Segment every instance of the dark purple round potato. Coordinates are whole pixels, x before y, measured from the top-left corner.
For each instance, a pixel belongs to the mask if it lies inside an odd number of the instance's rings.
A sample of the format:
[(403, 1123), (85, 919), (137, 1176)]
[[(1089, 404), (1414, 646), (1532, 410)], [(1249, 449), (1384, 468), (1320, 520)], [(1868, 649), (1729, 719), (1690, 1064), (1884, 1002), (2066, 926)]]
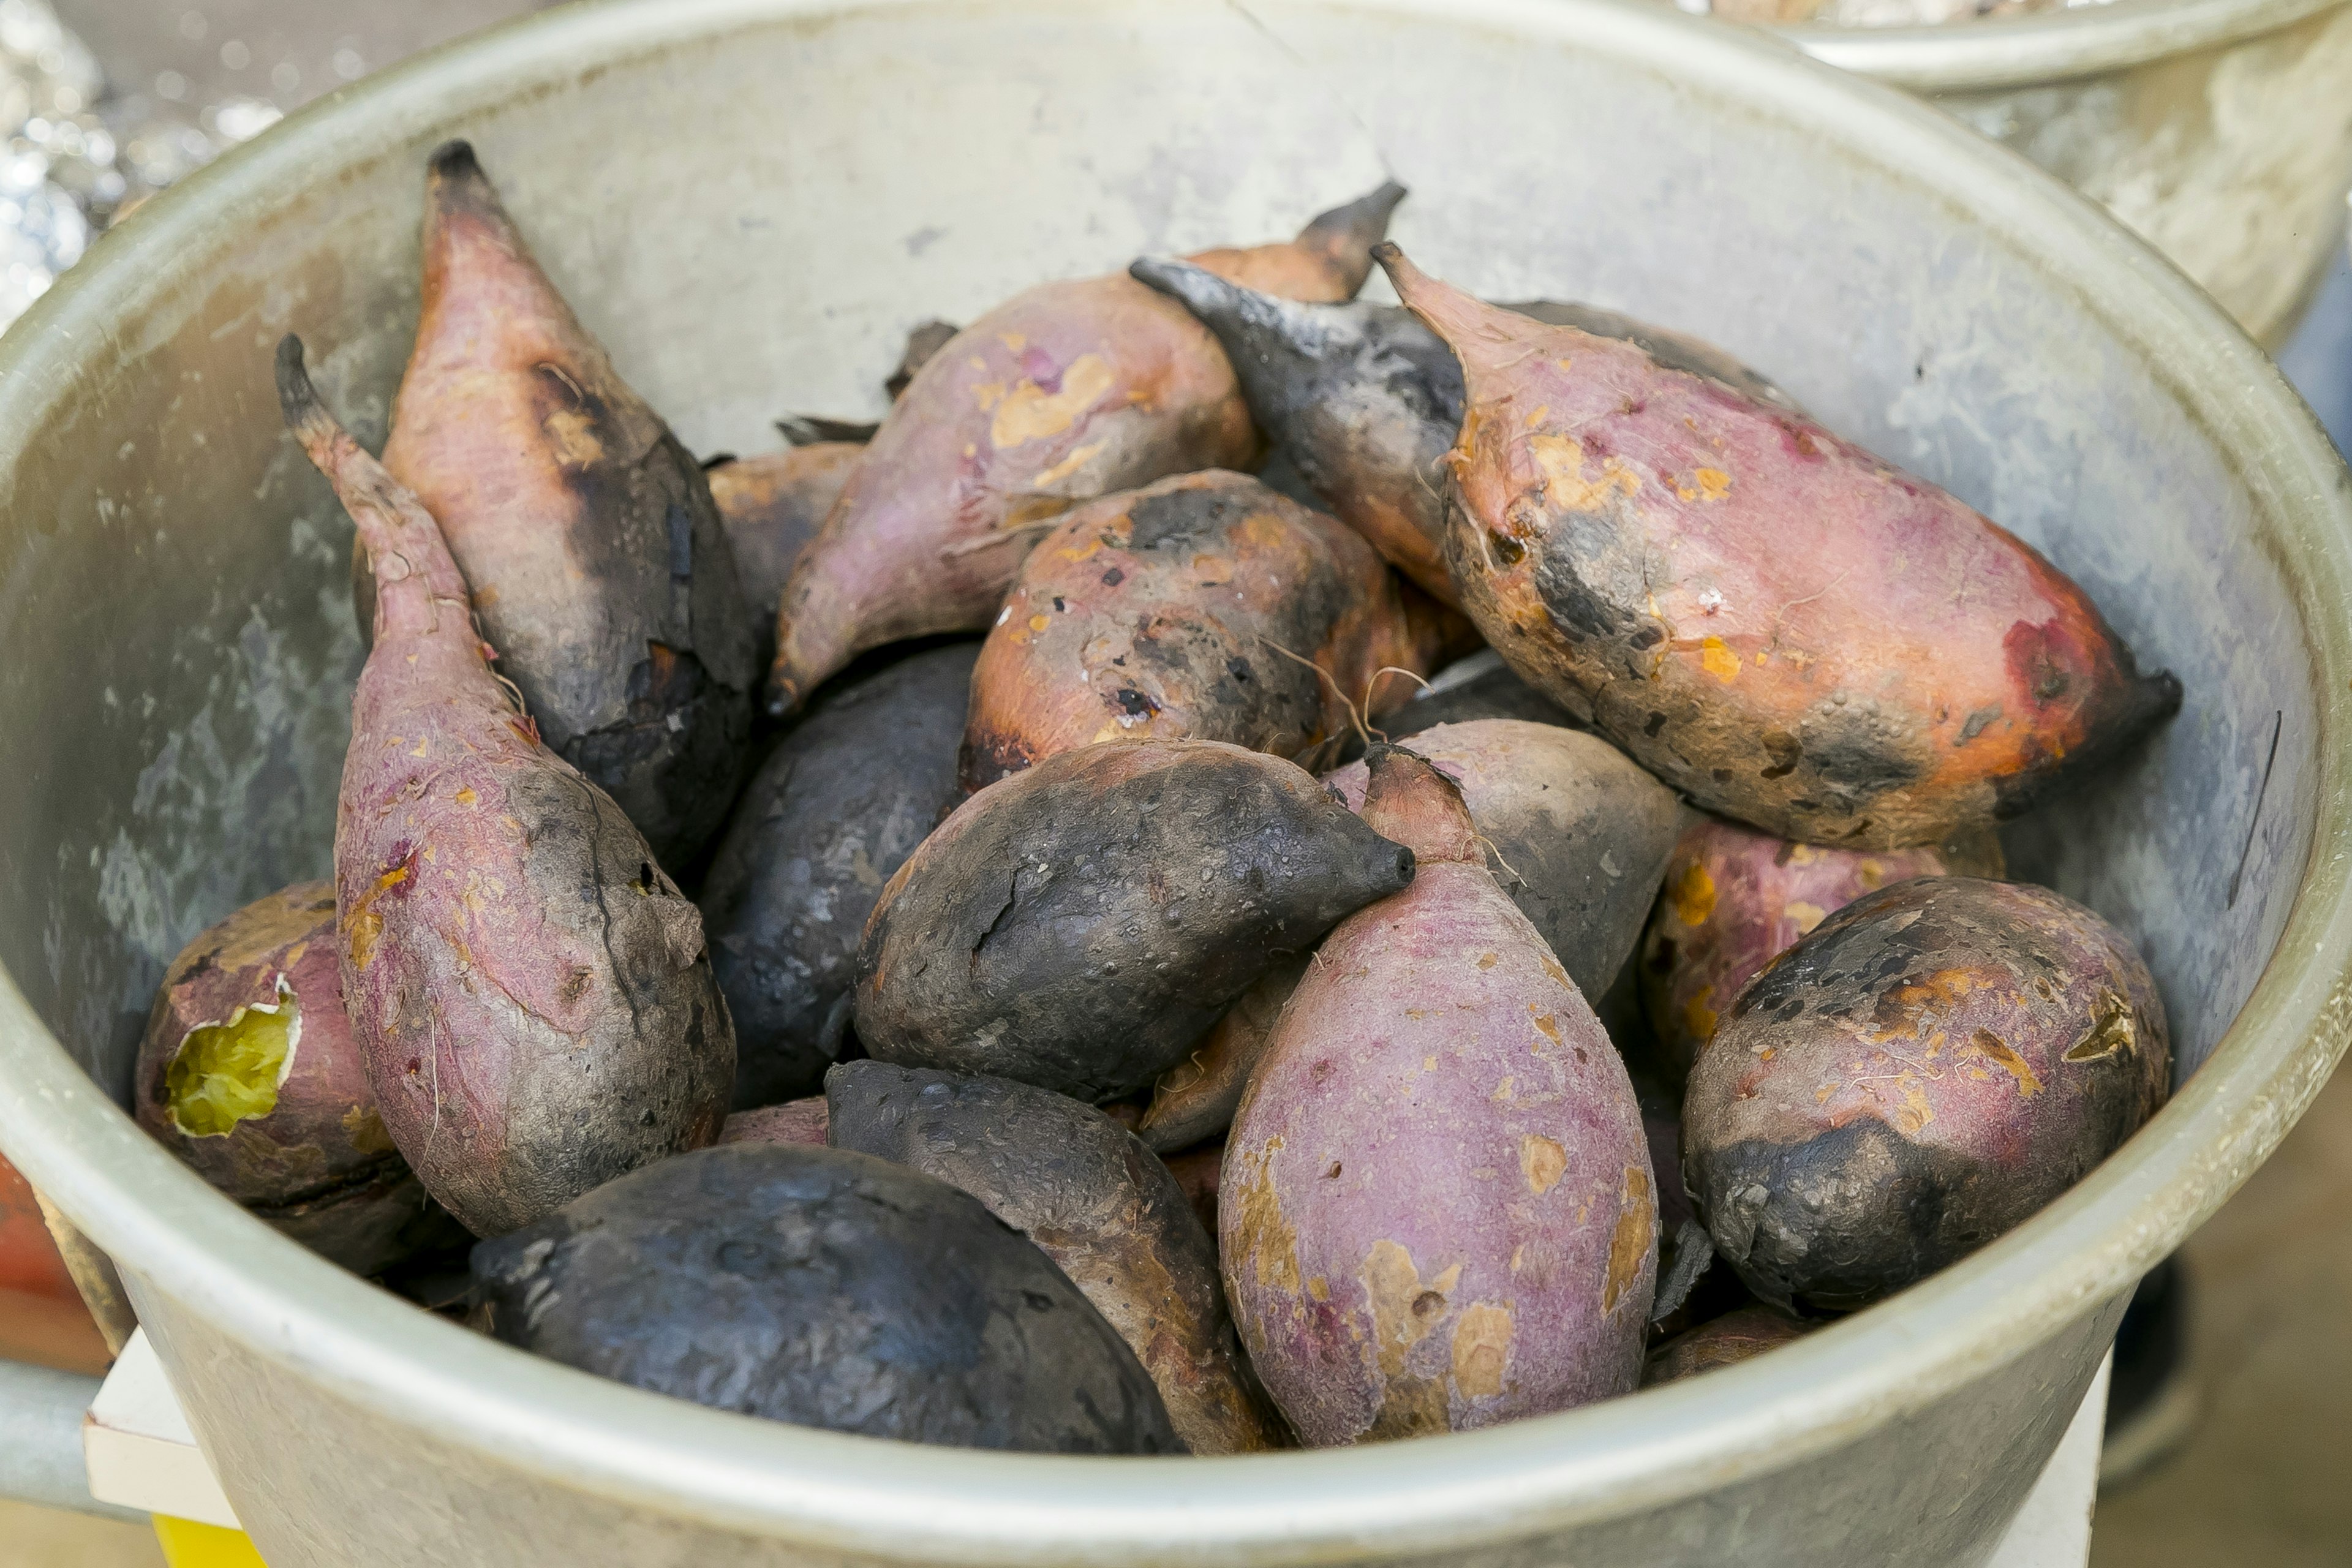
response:
[(2127, 939), (2091, 910), (2043, 888), (1972, 879), (1929, 877), (1897, 883), (1846, 905), (1765, 968), (1736, 1000), (1691, 1073), (1683, 1114), (1685, 1178), (1719, 1252), (1762, 1300), (1804, 1313), (1855, 1310), (1888, 1296), (1995, 1239), (2053, 1201), (2118, 1146), (2165, 1100), (2171, 1067), (2165, 1014), (2149, 973)]
[(492, 1333), (509, 1343), (593, 1373), (721, 1409), (859, 1435), (950, 1446), (1078, 1454), (1181, 1453), (1157, 1390), (1127, 1345), (1045, 1255), (963, 1192), (899, 1166), (845, 1150), (746, 1142), (687, 1153), (606, 1184), (531, 1226), (474, 1248), (476, 1291)]

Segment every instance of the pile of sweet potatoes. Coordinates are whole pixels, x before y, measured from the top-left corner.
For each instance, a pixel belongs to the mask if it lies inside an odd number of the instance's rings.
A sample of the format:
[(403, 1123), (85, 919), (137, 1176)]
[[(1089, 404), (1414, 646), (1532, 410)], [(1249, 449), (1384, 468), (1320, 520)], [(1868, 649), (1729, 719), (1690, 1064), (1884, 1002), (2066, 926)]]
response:
[[(1954, 498), (1840, 438), (1719, 349), (1588, 304), (1487, 305), (1420, 272), (1381, 237), (1403, 192), (1391, 185), (1311, 219), (1294, 239), (1041, 283), (967, 326), (916, 329), (877, 427), (795, 415), (784, 452), (695, 461), (569, 310), (468, 148), (453, 143), (427, 167), (423, 313), (381, 463), (338, 424), (289, 337), (276, 366), (287, 426), (353, 521), (356, 598), (372, 648), (356, 692), (331, 880), (283, 889), (198, 935), (164, 979), (136, 1079), (139, 1121), (221, 1190), (293, 1238), (529, 1351), (650, 1389), (772, 1418), (918, 1441), (1082, 1453), (1240, 1453), (1460, 1431), (1630, 1394), (1785, 1345), (1998, 1239), (2097, 1165), (2163, 1103), (2172, 1070), (2162, 998), (2129, 937), (2086, 907), (2003, 875), (1998, 825), (2133, 748), (2179, 704), (2056, 565)], [(1404, 307), (1349, 301), (1378, 262)]]

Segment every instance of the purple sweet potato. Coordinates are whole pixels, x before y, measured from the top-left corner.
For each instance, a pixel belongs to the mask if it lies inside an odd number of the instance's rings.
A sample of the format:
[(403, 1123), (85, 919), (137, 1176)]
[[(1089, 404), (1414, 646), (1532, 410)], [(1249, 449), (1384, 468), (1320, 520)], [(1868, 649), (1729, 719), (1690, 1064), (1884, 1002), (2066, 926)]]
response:
[[(1192, 469), (1245, 466), (1257, 442), (1223, 350), (1183, 307), (1120, 274), (1043, 284), (994, 309), (954, 336), (923, 364), (884, 421), (817, 539), (810, 544), (782, 598), (769, 691), (771, 711), (788, 713), (860, 651), (913, 636), (985, 628), (994, 617), (1025, 552), (1062, 512), (1082, 501)], [(1391, 185), (1318, 218), (1294, 240), (1249, 249), (1203, 252), (1194, 259), (1214, 271), (1290, 297), (1350, 299), (1370, 270), (1369, 253), (1402, 190)]]
[(1643, 1387), (1656, 1386), (1748, 1360), (1769, 1350), (1802, 1338), (1809, 1325), (1767, 1305), (1751, 1305), (1717, 1318), (1682, 1333), (1650, 1353), (1642, 1379)]
[(836, 1067), (825, 1078), (829, 1143), (902, 1163), (970, 1194), (1051, 1257), (1128, 1343), (1160, 1391), (1176, 1434), (1194, 1455), (1244, 1453), (1286, 1446), (1286, 1434), (1244, 1360), (1223, 1299), (1214, 1247), (1174, 1176), (1130, 1133), (1101, 1112), (1057, 1093), (1002, 1079), (902, 1068), (869, 1059)]
[(1699, 805), (1796, 840), (1869, 849), (1922, 844), (2025, 810), (2053, 786), (2103, 762), (2179, 708), (2180, 686), (2168, 673), (2145, 677), (2086, 595), (2035, 551), (1953, 498), (1788, 411), (1662, 363), (1636, 345), (1499, 310), (1426, 277), (1389, 246), (1377, 252), (1403, 299), (1454, 350), (1465, 367), (1467, 406), (1454, 450), (1446, 552), (1465, 610), (1515, 670)]
[(1763, 965), (1815, 928), (1826, 915), (1879, 887), (1916, 876), (1966, 875), (1999, 877), (2004, 868), (1999, 845), (1990, 833), (1974, 833), (1948, 845), (1874, 853), (1798, 844), (1710, 817), (1692, 826), (1673, 851), (1664, 889), (1643, 940), (1639, 971), (1643, 1008), (1673, 1073), (1685, 1077), (1725, 1011)]
[(1993, 1240), (2057, 1197), (2125, 1141), (2165, 1100), (2170, 1071), (2165, 1012), (2147, 967), (2127, 940), (2094, 912), (2050, 890), (2021, 884), (1949, 877), (1911, 879), (1850, 902), (1767, 966), (1731, 1005), (1690, 1076), (1683, 1118), (1685, 1183), (1723, 1257), (1762, 1300), (1802, 1313), (1853, 1310), (1881, 1300)]
[(820, 1095), (788, 1101), (782, 1104), (730, 1113), (716, 1142), (719, 1144), (744, 1142), (764, 1142), (822, 1145), (827, 1143), (828, 1109), (825, 1099)]
[(1136, 1131), (1155, 1152), (1183, 1150), (1226, 1131), (1281, 1012), (1310, 959), (1303, 953), (1284, 958), (1238, 997), (1185, 1059), (1160, 1075)]
[(224, 1194), (310, 1249), (356, 1272), (373, 1275), (461, 1232), (434, 1207), (385, 1131), (345, 1013), (338, 971), (334, 886), (322, 880), (295, 885), (243, 908), (191, 942), (166, 971), (142, 1045), (133, 1079), (134, 1111), (140, 1125)]
[(1151, 737), (1216, 740), (1292, 758), (1351, 728), (1351, 709), (1377, 711), (1408, 701), (1446, 640), (1443, 611), (1404, 586), (1359, 535), (1334, 519), (1295, 503), (1245, 475), (1215, 471), (1181, 475), (1075, 510), (1029, 556), (980, 654), (961, 763), (963, 787), (975, 790), (1056, 752), (1109, 739)]
[(717, 1136), (735, 1065), (733, 1032), (705, 951), (701, 921), (614, 801), (549, 747), (490, 669), (465, 582), (431, 515), (332, 419), (309, 382), (299, 342), (289, 335), (278, 349), (278, 387), (288, 423), (356, 523), (376, 579), (374, 644), (359, 679), (339, 803), (335, 849), (340, 973), (346, 1008), (386, 1131), (429, 1192), (478, 1236), (527, 1226), (607, 1179)]
[(1114, 742), (1060, 753), (971, 796), (893, 875), (866, 926), (857, 956), (856, 1024), (860, 1043), (877, 1060), (1013, 1079), (1095, 1101), (1132, 1093), (1182, 1059), (1227, 1006), (1286, 954), (1307, 951), (1339, 918), (1411, 881), (1412, 852), (1381, 837), (1293, 763), (1215, 742)]
[(1488, 874), (1469, 811), (1445, 775), (1400, 747), (1372, 752), (1366, 819), (1414, 849), (1420, 868), (1410, 889), (1348, 918), (1328, 937), (1285, 1010), (1229, 1135), (1220, 1197), (1220, 1248), (1235, 1321), (1261, 1379), (1304, 1442), (1316, 1447), (1482, 1426), (1631, 1392), (1640, 1373), (1657, 1253), (1654, 1194), (1638, 1107), (1624, 1068), (1589, 1006), (1530, 922)]

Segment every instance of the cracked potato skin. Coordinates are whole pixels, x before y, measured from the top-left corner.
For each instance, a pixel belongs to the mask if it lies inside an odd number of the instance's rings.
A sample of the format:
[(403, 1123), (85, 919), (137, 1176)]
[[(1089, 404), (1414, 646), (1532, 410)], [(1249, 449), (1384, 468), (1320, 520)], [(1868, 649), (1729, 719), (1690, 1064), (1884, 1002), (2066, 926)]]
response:
[(1177, 1180), (1136, 1137), (1101, 1112), (1061, 1094), (1002, 1079), (905, 1068), (869, 1059), (835, 1067), (825, 1078), (829, 1142), (908, 1166), (976, 1196), (1000, 1219), (1029, 1237), (1069, 1277), (1135, 1352), (1163, 1396), (1175, 1433), (1194, 1455), (1245, 1453), (1286, 1446), (1286, 1435), (1244, 1361), (1223, 1300), (1214, 1247)]
[(922, 844), (892, 878), (866, 929), (857, 957), (856, 1030), (869, 1055), (886, 1062), (1009, 1078), (1097, 1102), (1131, 1093), (1181, 1059), (1226, 1007), (1286, 952), (1306, 952), (1341, 917), (1411, 881), (1412, 853), (1381, 837), (1293, 763), (1213, 741), (1113, 742), (1058, 754), (971, 795)]
[(1414, 849), (1421, 868), (1410, 889), (1351, 915), (1327, 938), (1284, 1011), (1228, 1137), (1219, 1194), (1220, 1253), (1235, 1323), (1259, 1376), (1302, 1440), (1313, 1447), (1480, 1427), (1632, 1392), (1641, 1371), (1657, 1255), (1655, 1195), (1638, 1106), (1626, 1070), (1599, 1021), (1534, 928), (1487, 873), (1468, 812), (1444, 775), (1400, 747), (1373, 752), (1367, 819)]
[(1846, 905), (1765, 968), (1733, 1004), (1691, 1074), (1682, 1115), (1685, 1182), (1721, 1254), (1761, 1300), (1811, 1314), (1855, 1310), (1884, 1299), (1995, 1239), (2059, 1196), (2125, 1142), (2165, 1100), (2171, 1060), (2164, 1009), (2146, 965), (2126, 938), (2094, 912), (2044, 888), (1966, 878), (1927, 876), (1885, 888)]
[(1113, 1329), (1040, 1250), (955, 1188), (878, 1159), (836, 1148), (749, 1143), (698, 1151), (610, 1182), (520, 1232), (479, 1244), (472, 1254), (477, 1300), (488, 1309), (490, 1332), (509, 1343), (597, 1375), (736, 1413), (869, 1436), (961, 1447), (1070, 1454), (1181, 1453), (1154, 1385)]
[(2095, 769), (2179, 708), (2181, 688), (2170, 674), (2144, 675), (2087, 596), (2037, 552), (1940, 489), (1892, 467), (1806, 419), (1704, 377), (1666, 368), (1635, 344), (1531, 321), (1437, 283), (1386, 246), (1378, 252), (1404, 300), (1452, 346), (1464, 366), (1468, 407), (1449, 461), (1454, 488), (1444, 545), (1464, 608), (1511, 668), (1701, 806), (1801, 842), (1874, 849), (1937, 842), (1958, 830), (2016, 816), (2069, 778)]

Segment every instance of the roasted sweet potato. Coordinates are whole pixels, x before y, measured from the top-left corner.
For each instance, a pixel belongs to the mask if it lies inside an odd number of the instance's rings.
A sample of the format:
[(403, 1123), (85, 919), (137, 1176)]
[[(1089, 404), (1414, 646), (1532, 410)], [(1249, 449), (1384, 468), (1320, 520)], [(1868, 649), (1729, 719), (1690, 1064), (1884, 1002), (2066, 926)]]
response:
[(1005, 1079), (898, 1068), (868, 1059), (835, 1068), (825, 1080), (830, 1143), (904, 1164), (972, 1194), (1001, 1220), (1027, 1236), (1066, 1273), (1133, 1350), (1160, 1392), (1177, 1435), (1195, 1455), (1242, 1453), (1286, 1446), (1286, 1436), (1240, 1352), (1222, 1294), (1214, 1246), (1173, 1176), (1131, 1133), (1095, 1109), (1052, 1091)]
[(1286, 954), (1306, 952), (1342, 916), (1409, 883), (1412, 852), (1381, 837), (1292, 763), (1215, 742), (1115, 742), (1057, 754), (969, 798), (919, 847), (887, 885), (857, 952), (856, 1024), (862, 1045), (877, 1060), (1006, 1077), (1097, 1101), (1139, 1090), (1184, 1057), (1230, 1004)]
[(247, 906), (196, 937), (173, 962), (158, 992), (133, 1075), (133, 1108), (139, 1125), (226, 1195), (309, 1248), (358, 1273), (375, 1274), (462, 1233), (426, 1196), (385, 1131), (344, 1010), (338, 969), (334, 886), (321, 881), (298, 884)]
[(1186, 1058), (1160, 1075), (1137, 1131), (1147, 1145), (1158, 1152), (1183, 1150), (1226, 1131), (1283, 1007), (1310, 959), (1305, 954), (1286, 956), (1238, 997)]
[(1482, 1426), (1632, 1391), (1640, 1372), (1657, 1252), (1654, 1198), (1638, 1108), (1624, 1068), (1593, 1014), (1534, 928), (1487, 873), (1470, 812), (1444, 773), (1401, 748), (1374, 750), (1365, 814), (1371, 826), (1413, 847), (1420, 868), (1410, 889), (1349, 917), (1327, 939), (1284, 1011), (1229, 1136), (1220, 1196), (1220, 1247), (1233, 1314), (1260, 1377), (1303, 1441), (1314, 1447)]
[(2058, 1196), (2126, 1140), (2165, 1100), (2171, 1065), (2164, 1009), (2147, 968), (2127, 940), (2090, 910), (2039, 887), (1962, 878), (1914, 878), (1850, 902), (1767, 966), (1734, 1002), (1692, 1072), (1682, 1114), (1685, 1183), (1723, 1257), (1762, 1300), (1807, 1314), (1856, 1309), (1881, 1300), (1993, 1240)]
[(1753, 1304), (1712, 1320), (1677, 1336), (1650, 1354), (1642, 1377), (1643, 1386), (1656, 1386), (1742, 1362), (1802, 1337), (1808, 1325), (1769, 1306)]
[(835, 691), (775, 747), (744, 792), (705, 877), (700, 898), (718, 978), (728, 1001), (737, 1035), (736, 1107), (751, 1107), (816, 1092), (845, 1040), (857, 943), (885, 883), (958, 799), (955, 768), (977, 643), (920, 652)]
[(539, 1218), (607, 1179), (717, 1136), (733, 1075), (733, 1033), (704, 948), (701, 921), (614, 800), (549, 748), (490, 670), (465, 582), (431, 515), (336, 423), (310, 386), (297, 339), (280, 344), (277, 380), (288, 423), (356, 523), (376, 576), (375, 637), (353, 699), (352, 732), (339, 797), (335, 851), (340, 975), (347, 1012), (387, 1131), (429, 1192), (478, 1235), (497, 1235)]
[[(1485, 720), (1435, 726), (1413, 736), (1410, 750), (1439, 769), (1458, 787), (1476, 828), (1488, 870), (1531, 921), (1586, 998), (1596, 999), (1608, 988), (1636, 947), (1681, 826), (1681, 810), (1674, 795), (1602, 739), (1569, 729), (1512, 720)], [(1351, 809), (1363, 810), (1370, 775), (1361, 761), (1328, 774), (1326, 783)]]
[(1960, 829), (2018, 815), (2064, 778), (2095, 767), (2179, 708), (2179, 683), (2168, 674), (2145, 676), (2086, 595), (2036, 552), (1941, 490), (1898, 470), (1808, 420), (1705, 377), (1667, 368), (1639, 346), (1491, 308), (1423, 274), (1391, 246), (1379, 252), (1403, 300), (1454, 348), (1465, 371), (1467, 407), (1454, 450), (1446, 553), (1465, 609), (1515, 670), (1701, 805), (1797, 840), (1866, 849), (1936, 842)]
[(707, 480), (732, 552), (744, 601), (754, 613), (762, 644), (772, 636), (774, 608), (801, 552), (821, 528), (863, 447), (851, 441), (829, 440), (791, 447), (782, 451), (724, 462), (708, 470)]
[(1378, 712), (1410, 700), (1444, 640), (1438, 611), (1417, 594), (1409, 605), (1394, 575), (1358, 535), (1333, 519), (1298, 505), (1244, 475), (1214, 470), (1180, 476), (1092, 502), (1073, 511), (1029, 556), (979, 657), (961, 764), (963, 787), (975, 790), (1056, 752), (1109, 739), (1150, 736), (1216, 740), (1292, 758), (1351, 727), (1351, 710)]
[(422, 316), (394, 407), (383, 465), (433, 513), (473, 594), (474, 611), (550, 747), (614, 797), (667, 866), (683, 867), (719, 826), (748, 759), (760, 631), (738, 583), (732, 551), (699, 465), (622, 378), (538, 267), (466, 142), (451, 142), (434, 154), (427, 181)]
[(873, 1436), (952, 1446), (1065, 1453), (1150, 1454), (1181, 1452), (1152, 1382), (1112, 1328), (1051, 1260), (966, 1194), (906, 1168), (840, 1149), (749, 1142), (701, 1151), (614, 1180), (527, 1228), (475, 1247), (472, 1268), (492, 1333), (509, 1343), (601, 1376), (742, 1414)]
[[(997, 308), (957, 333), (913, 374), (786, 588), (780, 608), (768, 700), (772, 712), (790, 712), (859, 651), (913, 636), (986, 628), (995, 616), (1024, 553), (1061, 512), (1084, 500), (1195, 468), (1243, 467), (1253, 455), (1256, 439), (1223, 349), (1188, 311), (1122, 274), (1041, 284)], [(1332, 300), (1351, 298), (1370, 270), (1368, 251), (1403, 191), (1391, 185), (1316, 219), (1294, 241), (1202, 253), (1195, 259), (1221, 274), (1286, 294)]]
[(1958, 874), (1999, 877), (2004, 868), (1998, 841), (1985, 831), (1945, 846), (1873, 853), (1798, 844), (1709, 817), (1690, 826), (1670, 858), (1664, 887), (1643, 939), (1639, 972), (1644, 1012), (1675, 1073), (1685, 1076), (1726, 1009), (1763, 965), (1816, 927), (1825, 916), (1872, 889), (1912, 877)]
[(738, 1111), (729, 1115), (716, 1142), (720, 1144), (745, 1142), (773, 1142), (812, 1145), (826, 1144), (829, 1115), (826, 1100), (820, 1094), (754, 1110)]

